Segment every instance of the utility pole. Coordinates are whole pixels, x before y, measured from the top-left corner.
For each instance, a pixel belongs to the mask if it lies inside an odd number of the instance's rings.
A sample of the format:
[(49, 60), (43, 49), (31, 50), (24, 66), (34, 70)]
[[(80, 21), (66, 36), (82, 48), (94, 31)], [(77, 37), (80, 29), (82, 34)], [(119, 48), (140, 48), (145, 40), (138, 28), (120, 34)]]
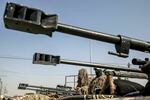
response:
[(2, 95), (3, 89), (3, 82), (1, 77), (7, 77), (7, 75), (0, 75), (0, 97)]
[(3, 85), (1, 78), (0, 79), (0, 97), (2, 95), (2, 91)]
[(6, 95), (8, 92), (7, 88), (5, 86), (3, 91), (4, 95)]
[[(92, 61), (92, 40), (89, 40), (89, 44), (90, 54), (90, 64)], [(93, 68), (91, 66), (90, 71), (91, 76), (92, 74), (92, 70)]]

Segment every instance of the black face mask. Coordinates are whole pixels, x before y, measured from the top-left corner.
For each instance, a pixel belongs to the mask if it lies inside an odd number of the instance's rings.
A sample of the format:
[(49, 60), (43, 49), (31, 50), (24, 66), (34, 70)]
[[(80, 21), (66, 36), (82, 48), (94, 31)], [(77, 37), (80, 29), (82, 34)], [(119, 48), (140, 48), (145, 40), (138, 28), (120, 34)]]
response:
[(96, 76), (97, 77), (103, 76), (102, 75), (103, 71), (100, 69), (94, 68)]

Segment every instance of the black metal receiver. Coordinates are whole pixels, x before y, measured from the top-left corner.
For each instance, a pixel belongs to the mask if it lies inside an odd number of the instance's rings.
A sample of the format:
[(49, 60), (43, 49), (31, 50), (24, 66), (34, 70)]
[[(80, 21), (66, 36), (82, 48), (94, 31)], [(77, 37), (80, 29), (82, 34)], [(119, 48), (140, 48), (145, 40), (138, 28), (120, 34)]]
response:
[(109, 54), (118, 55), (116, 56), (123, 57), (128, 57), (129, 52), (129, 48), (130, 49), (136, 50), (144, 52), (149, 52), (150, 54), (150, 42), (146, 41), (144, 41), (128, 37), (120, 35), (114, 36), (116, 35), (111, 35), (106, 33), (98, 32), (73, 26), (60, 23), (57, 22), (57, 15), (55, 14), (50, 15), (46, 14), (42, 11), (38, 9), (31, 8), (13, 3), (7, 3), (6, 8), (4, 15), (4, 19), (5, 27), (11, 29), (13, 29), (21, 31), (28, 32), (36, 34), (45, 34), (51, 36), (52, 36), (52, 32), (56, 31), (65, 33), (73, 35), (91, 39), (105, 42), (113, 44), (115, 44), (116, 52), (117, 53), (111, 52), (109, 52)]

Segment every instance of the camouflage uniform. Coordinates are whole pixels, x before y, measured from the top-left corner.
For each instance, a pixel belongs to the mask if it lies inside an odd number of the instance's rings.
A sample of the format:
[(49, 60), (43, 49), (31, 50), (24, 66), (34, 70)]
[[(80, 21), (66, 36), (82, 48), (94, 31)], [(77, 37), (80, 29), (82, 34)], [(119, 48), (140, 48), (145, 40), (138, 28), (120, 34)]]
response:
[(78, 82), (76, 89), (77, 93), (85, 95), (86, 94), (88, 94), (88, 89), (89, 81), (88, 74), (86, 69), (80, 69), (78, 75), (78, 79), (77, 84)]
[(45, 95), (39, 94), (33, 94), (29, 95), (25, 95), (21, 97), (15, 98), (12, 100), (59, 100), (57, 98), (51, 97)]

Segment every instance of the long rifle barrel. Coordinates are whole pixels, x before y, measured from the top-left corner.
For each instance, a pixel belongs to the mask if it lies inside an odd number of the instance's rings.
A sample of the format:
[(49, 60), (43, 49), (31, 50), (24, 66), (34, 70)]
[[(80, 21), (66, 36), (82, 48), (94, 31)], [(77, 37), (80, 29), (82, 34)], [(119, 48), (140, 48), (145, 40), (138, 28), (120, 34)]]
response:
[[(69, 25), (58, 23), (57, 26), (56, 32), (57, 31), (69, 34), (78, 36), (87, 38), (100, 41), (106, 42), (114, 44), (118, 44), (119, 45), (122, 40), (121, 39), (121, 35), (116, 36), (114, 35), (109, 34), (101, 32), (91, 31), (93, 30), (84, 29), (82, 28)], [(135, 50), (142, 51), (149, 51), (150, 53), (150, 42), (140, 40), (131, 38), (130, 37), (126, 37), (122, 36), (124, 38), (128, 40), (129, 42), (130, 40), (130, 48)]]
[(114, 44), (119, 43), (120, 39), (121, 38), (114, 36), (116, 35), (111, 35), (106, 33), (98, 32), (86, 29), (84, 29), (82, 28), (69, 25), (60, 23), (59, 24), (58, 22), (56, 31), (62, 32), (68, 34), (74, 35), (87, 38), (91, 39), (96, 40), (102, 41), (110, 43), (116, 43)]
[(103, 68), (106, 69), (116, 70), (127, 71), (136, 72), (140, 72), (141, 74), (141, 70), (136, 68), (128, 68), (124, 66), (118, 65), (119, 66), (115, 65), (106, 64), (98, 63), (94, 63), (81, 61), (71, 60), (64, 59), (60, 59), (60, 64), (64, 64), (75, 65), (87, 67)]
[(57, 20), (58, 16), (55, 14), (46, 14), (42, 11), (38, 9), (31, 8), (17, 4), (13, 3), (7, 3), (6, 8), (4, 15), (4, 19), (5, 27), (11, 29), (13, 29), (30, 33), (39, 34), (45, 34), (51, 36), (52, 36), (52, 32), (56, 31), (78, 36), (95, 40), (106, 42), (113, 44), (115, 44), (116, 52), (117, 53), (111, 52), (109, 52), (109, 54), (118, 55), (116, 56), (124, 57), (128, 57), (129, 51), (129, 49), (131, 49), (144, 52), (149, 52), (150, 54), (150, 42), (136, 39), (120, 35), (111, 35), (106, 33), (98, 32), (73, 26), (60, 23), (59, 24)]
[(18, 87), (18, 89), (27, 90), (34, 90), (34, 91), (42, 93), (47, 94), (51, 92), (60, 94), (65, 95), (63, 94), (67, 95), (65, 94), (70, 95), (76, 94), (75, 93), (75, 91), (71, 90), (72, 89), (65, 87), (67, 88), (63, 87), (65, 88), (54, 88), (39, 86), (31, 85), (23, 83), (20, 83)]
[(87, 67), (91, 67), (100, 68), (114, 70), (112, 71), (106, 71), (107, 73), (105, 74), (110, 74), (117, 77), (126, 77), (133, 78), (148, 79), (148, 76), (144, 73), (141, 72), (141, 69), (133, 68), (127, 68), (127, 66), (115, 65), (106, 64), (98, 63), (85, 62), (81, 61), (70, 60), (64, 59), (60, 59), (60, 56), (49, 55), (47, 54), (35, 53), (33, 57), (33, 64), (37, 64), (52, 65), (62, 64), (75, 65)]
[(114, 71), (114, 76), (121, 77), (135, 78), (144, 79), (148, 79), (148, 75), (144, 73), (131, 72), (123, 71)]
[(33, 64), (38, 64), (51, 65), (64, 64), (75, 65), (89, 67), (101, 68), (108, 69), (116, 70), (125, 71), (137, 72), (141, 73), (141, 70), (136, 68), (127, 68), (126, 66), (112, 65), (107, 64), (97, 63), (86, 62), (73, 60), (61, 59), (60, 56), (56, 56), (52, 55), (39, 53), (35, 53), (33, 57)]

